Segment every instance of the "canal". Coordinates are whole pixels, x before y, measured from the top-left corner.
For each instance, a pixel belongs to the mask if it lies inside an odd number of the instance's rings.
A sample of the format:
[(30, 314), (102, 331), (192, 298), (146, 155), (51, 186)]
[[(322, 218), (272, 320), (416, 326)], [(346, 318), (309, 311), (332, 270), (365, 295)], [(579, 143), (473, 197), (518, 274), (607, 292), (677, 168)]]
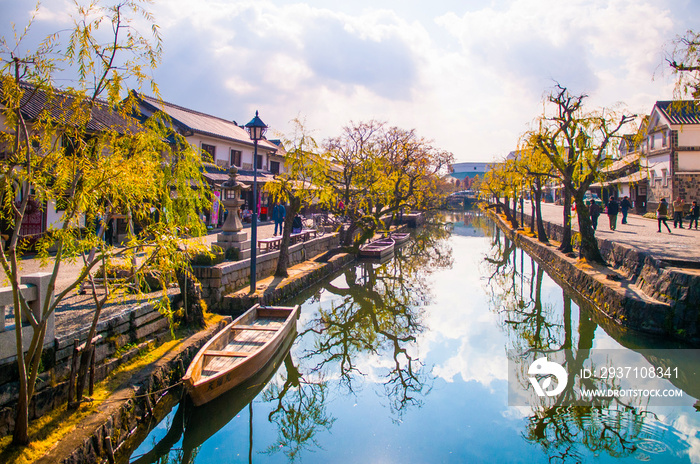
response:
[[(298, 297), (303, 309), (289, 354), (283, 352), (265, 372), (202, 409), (184, 402), (173, 408), (132, 454), (129, 462), (147, 463), (340, 462), (354, 463), (573, 462), (700, 462), (700, 413), (696, 410), (700, 387), (697, 375), (700, 359), (696, 350), (624, 331), (604, 321), (596, 312), (580, 306), (534, 261), (504, 237), (489, 219), (475, 211), (444, 216), (440, 225), (424, 227), (386, 263), (358, 263)], [(594, 401), (580, 397), (581, 388), (599, 389), (604, 395)], [(548, 374), (537, 369), (559, 365)], [(566, 370), (568, 378), (559, 378), (557, 369)], [(651, 398), (649, 391), (671, 395)]]

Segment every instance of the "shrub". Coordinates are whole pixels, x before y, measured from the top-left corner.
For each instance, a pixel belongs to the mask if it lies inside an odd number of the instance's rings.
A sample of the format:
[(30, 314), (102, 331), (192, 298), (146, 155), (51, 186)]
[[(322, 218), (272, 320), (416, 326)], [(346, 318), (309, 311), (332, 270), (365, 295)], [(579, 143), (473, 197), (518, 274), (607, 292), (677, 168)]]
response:
[(190, 261), (192, 265), (203, 266), (212, 266), (220, 263), (224, 261), (225, 257), (223, 249), (213, 244), (211, 252), (203, 252), (193, 255)]
[(240, 254), (239, 249), (234, 247), (231, 247), (226, 250), (225, 255), (226, 260), (233, 261), (238, 261), (240, 258)]

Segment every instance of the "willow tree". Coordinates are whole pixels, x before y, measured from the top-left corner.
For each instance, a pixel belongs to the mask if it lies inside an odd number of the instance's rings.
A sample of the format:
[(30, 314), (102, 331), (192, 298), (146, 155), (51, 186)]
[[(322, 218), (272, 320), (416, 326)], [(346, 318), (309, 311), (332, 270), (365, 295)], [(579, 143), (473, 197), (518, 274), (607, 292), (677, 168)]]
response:
[(512, 228), (517, 229), (519, 226), (515, 213), (510, 207), (509, 201), (511, 197), (517, 189), (516, 187), (517, 181), (512, 161), (504, 161), (495, 164), (485, 173), (483, 178), (479, 183), (478, 188), (480, 198), (489, 202), (494, 201), (487, 208), (496, 208), (497, 211), (503, 211)]
[(280, 277), (288, 277), (290, 239), (294, 218), (303, 207), (309, 205), (317, 198), (318, 190), (314, 180), (325, 168), (325, 164), (318, 152), (319, 147), (314, 138), (307, 133), (305, 123), (300, 118), (293, 119), (294, 131), (290, 139), (285, 140), (283, 144), (286, 148), (285, 157), (285, 171), (277, 175), (274, 182), (266, 184), (266, 190), (271, 193), (276, 200), (287, 202), (287, 206), (281, 244), (276, 268), (274, 275)]
[(540, 119), (538, 129), (530, 132), (526, 136), (532, 146), (547, 156), (560, 175), (564, 191), (564, 236), (559, 250), (566, 252), (572, 252), (572, 240), (570, 214), (572, 198), (576, 208), (581, 239), (580, 246), (580, 255), (587, 260), (604, 264), (593, 229), (588, 208), (584, 201), (584, 195), (599, 174), (601, 165), (608, 155), (610, 145), (624, 125), (633, 120), (635, 116), (619, 115), (609, 110), (587, 111), (584, 107), (585, 94), (573, 95), (564, 87), (558, 84), (546, 99), (545, 113)]
[(323, 150), (328, 167), (316, 181), (322, 187), (320, 199), (327, 209), (344, 215), (351, 221), (350, 237), (356, 228), (361, 231), (354, 243), (355, 246), (372, 237), (377, 230), (383, 227), (381, 222), (404, 210), (422, 210), (438, 204), (439, 191), (438, 186), (440, 174), (452, 160), (452, 154), (434, 147), (431, 142), (417, 135), (415, 131), (392, 127), (378, 121), (371, 121), (347, 125), (340, 136), (328, 140)]
[(676, 81), (675, 94), (676, 98), (681, 99), (689, 95), (696, 100), (700, 99), (700, 34), (689, 29), (683, 36), (679, 36), (674, 40), (672, 49), (666, 60), (677, 79)]
[(544, 187), (548, 181), (555, 177), (554, 172), (554, 168), (547, 156), (532, 145), (528, 139), (521, 141), (521, 146), (518, 151), (518, 156), (516, 161), (518, 170), (522, 171), (522, 176), (531, 193), (532, 219), (533, 225), (531, 229), (536, 230), (539, 242), (548, 243), (548, 238), (544, 226), (542, 215), (541, 206)]
[[(35, 389), (49, 317), (66, 296), (84, 283), (91, 293), (96, 309), (80, 363), (85, 367), (94, 351), (91, 344), (101, 307), (124, 287), (136, 292), (148, 290), (143, 277), (148, 268), (163, 286), (162, 310), (167, 311), (169, 302), (164, 291), (176, 272), (187, 265), (179, 248), (178, 233), (196, 234), (202, 230), (196, 211), (206, 205), (198, 155), (185, 144), (173, 147), (165, 142), (169, 137), (164, 121), (151, 120), (143, 122), (134, 118), (135, 103), (126, 90), (127, 83), (138, 88), (148, 83), (158, 93), (146, 71), (159, 61), (161, 40), (152, 19), (139, 0), (125, 0), (115, 5), (77, 7), (73, 29), (66, 38), (57, 33), (44, 40), (35, 51), (22, 55), (17, 53), (30, 31), (30, 24), (11, 46), (2, 38), (1, 98), (3, 127), (0, 142), (4, 155), (0, 161), (0, 218), (9, 238), (0, 244), (0, 264), (12, 288), (15, 313), (19, 391), (13, 443), (28, 444), (28, 408)], [(40, 314), (33, 314), (19, 288), (22, 271), (18, 262), (26, 250), (20, 227), (31, 208), (43, 209), (54, 203), (60, 204), (60, 216), (39, 239), (35, 247), (40, 258), (53, 261), (46, 298), (40, 302)], [(130, 228), (126, 243), (119, 248), (107, 245), (101, 236), (107, 222), (118, 214), (130, 217), (141, 229)], [(67, 260), (82, 262), (82, 271), (64, 288), (56, 289), (56, 280)], [(109, 279), (108, 269), (115, 264), (125, 264), (130, 270), (119, 279)], [(142, 35), (133, 24), (144, 19), (151, 24), (152, 37)], [(60, 72), (61, 82), (73, 83), (59, 90), (52, 84)], [(107, 290), (98, 293), (95, 278), (102, 277)], [(31, 343), (25, 347), (22, 334), (31, 332)]]

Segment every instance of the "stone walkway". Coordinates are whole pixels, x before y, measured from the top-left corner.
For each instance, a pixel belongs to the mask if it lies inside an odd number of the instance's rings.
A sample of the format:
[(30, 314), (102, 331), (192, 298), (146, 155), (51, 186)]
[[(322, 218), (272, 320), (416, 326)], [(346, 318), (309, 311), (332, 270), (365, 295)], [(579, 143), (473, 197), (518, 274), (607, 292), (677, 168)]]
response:
[[(662, 232), (658, 233), (657, 220), (645, 218), (634, 214), (628, 214), (628, 224), (621, 224), (622, 215), (618, 214), (616, 231), (610, 230), (607, 215), (601, 215), (599, 219), (596, 234), (598, 238), (624, 244), (637, 249), (651, 253), (655, 257), (680, 261), (693, 261), (700, 264), (700, 230), (688, 230), (688, 221), (684, 220), (684, 229), (674, 228), (672, 219), (667, 221), (671, 230), (671, 235), (662, 224)], [(545, 202), (542, 206), (543, 220), (555, 224), (563, 224), (563, 207)], [(578, 231), (578, 221), (573, 211), (572, 222), (572, 228)], [(528, 215), (531, 211), (530, 203), (526, 201), (524, 210)], [(518, 220), (520, 220), (520, 215), (518, 210)]]
[[(77, 329), (90, 324), (92, 318), (94, 303), (90, 294), (80, 295), (75, 288), (63, 299), (56, 311), (56, 336), (69, 333)], [(125, 295), (104, 308), (101, 314), (101, 318), (105, 318), (117, 313), (124, 309), (147, 301), (149, 297), (159, 297), (161, 293), (155, 292), (148, 295), (139, 296), (133, 295)], [(82, 267), (82, 262), (77, 261), (73, 262), (63, 262), (56, 284), (57, 292), (64, 291), (75, 279)], [(20, 261), (21, 275), (39, 272), (51, 272), (54, 262), (50, 259), (43, 263), (38, 258), (27, 258)], [(274, 224), (270, 221), (258, 223), (258, 239), (267, 238), (273, 236)], [(215, 241), (220, 230), (213, 230), (205, 236), (193, 239), (209, 246)], [(244, 224), (244, 229), (248, 234), (250, 240), (250, 224)], [(4, 272), (0, 267), (0, 278), (5, 279)], [(168, 293), (177, 293), (174, 288)]]

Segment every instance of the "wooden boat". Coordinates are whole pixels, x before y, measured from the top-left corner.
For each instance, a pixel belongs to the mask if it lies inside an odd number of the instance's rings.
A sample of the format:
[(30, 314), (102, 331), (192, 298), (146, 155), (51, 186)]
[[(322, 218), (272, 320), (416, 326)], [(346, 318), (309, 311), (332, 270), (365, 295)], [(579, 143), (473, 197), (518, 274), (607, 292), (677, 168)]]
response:
[(201, 348), (191, 363), (182, 380), (194, 404), (198, 406), (203, 405), (251, 377), (266, 365), (280, 348), (289, 333), (296, 330), (296, 322), (299, 316), (299, 306), (291, 307), (266, 307), (255, 305), (220, 331)]
[(389, 237), (395, 241), (395, 245), (396, 247), (400, 246), (404, 244), (408, 241), (410, 237), (410, 233), (392, 233)]
[(196, 454), (195, 450), (231, 421), (242, 410), (252, 402), (269, 382), (283, 363), (287, 370), (287, 378), (291, 377), (289, 372), (295, 368), (289, 351), (296, 337), (296, 330), (293, 330), (283, 342), (281, 348), (262, 369), (245, 381), (213, 400), (199, 407), (193, 406), (189, 398), (185, 397), (179, 404), (167, 433), (154, 445), (152, 449), (130, 463), (133, 464), (151, 464), (157, 462), (165, 462), (164, 456), (168, 455), (175, 446), (181, 448), (182, 458), (179, 464), (188, 464)]
[(394, 240), (390, 238), (382, 238), (373, 241), (365, 245), (360, 247), (359, 252), (360, 257), (367, 258), (383, 258), (393, 253), (395, 244)]

